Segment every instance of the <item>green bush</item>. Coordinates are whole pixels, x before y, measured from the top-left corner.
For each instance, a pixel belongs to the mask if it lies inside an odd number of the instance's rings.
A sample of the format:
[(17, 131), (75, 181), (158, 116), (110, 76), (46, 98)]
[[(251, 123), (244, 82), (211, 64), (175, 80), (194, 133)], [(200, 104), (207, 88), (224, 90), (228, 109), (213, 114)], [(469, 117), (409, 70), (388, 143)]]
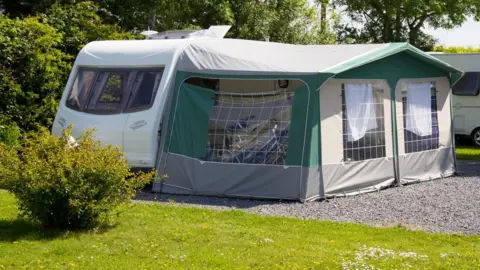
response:
[(21, 135), (21, 131), (19, 127), (15, 124), (2, 124), (0, 121), (0, 142), (10, 146), (16, 146), (20, 144)]
[(12, 179), (16, 176), (17, 172), (19, 169), (18, 165), (19, 165), (18, 155), (15, 148), (7, 145), (0, 141), (0, 189), (8, 189), (7, 180)]
[(72, 133), (70, 126), (61, 137), (52, 136), (45, 128), (26, 134), (21, 148), (12, 148), (0, 143), (0, 179), (4, 179), (2, 185), (16, 196), (22, 216), (26, 217), (44, 226), (65, 229), (86, 229), (93, 228), (107, 221), (113, 211), (121, 204), (130, 202), (137, 189), (142, 187), (153, 179), (153, 173), (131, 173), (122, 152), (117, 148), (109, 146), (101, 146), (99, 142), (92, 138), (92, 131), (84, 132), (74, 146), (68, 139)]

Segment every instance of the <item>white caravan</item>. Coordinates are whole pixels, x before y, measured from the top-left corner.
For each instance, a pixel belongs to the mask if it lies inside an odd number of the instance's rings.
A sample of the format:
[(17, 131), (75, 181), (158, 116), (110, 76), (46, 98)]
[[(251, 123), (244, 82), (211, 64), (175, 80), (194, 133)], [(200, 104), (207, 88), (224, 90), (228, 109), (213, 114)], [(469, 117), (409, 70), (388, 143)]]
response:
[(456, 136), (471, 136), (473, 142), (476, 146), (480, 146), (480, 97), (479, 93), (480, 89), (480, 54), (461, 54), (431, 53), (431, 55), (465, 72), (464, 77), (454, 85), (453, 89), (452, 101), (454, 120), (454, 130)]
[(153, 31), (147, 31), (143, 32), (148, 42), (141, 40), (117, 41), (98, 41), (87, 44), (78, 54), (66, 85), (52, 128), (52, 135), (61, 136), (62, 132), (69, 124), (73, 124), (72, 136), (77, 137), (86, 129), (98, 128), (94, 136), (102, 142), (121, 147), (128, 161), (130, 167), (140, 169), (154, 168), (156, 159), (159, 137), (162, 130), (161, 125), (163, 110), (167, 96), (169, 87), (173, 80), (175, 64), (178, 55), (191, 39), (223, 38), (231, 26), (213, 26), (206, 30), (194, 31), (172, 31), (160, 33)]

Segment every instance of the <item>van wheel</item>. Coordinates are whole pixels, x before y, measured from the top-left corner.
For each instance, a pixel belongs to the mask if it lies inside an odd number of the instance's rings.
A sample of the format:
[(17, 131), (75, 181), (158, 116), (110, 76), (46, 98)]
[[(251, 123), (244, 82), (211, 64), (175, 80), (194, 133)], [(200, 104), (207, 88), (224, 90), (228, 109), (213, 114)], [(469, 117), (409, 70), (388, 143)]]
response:
[(480, 147), (480, 128), (475, 129), (472, 133), (472, 140), (473, 144), (477, 147)]

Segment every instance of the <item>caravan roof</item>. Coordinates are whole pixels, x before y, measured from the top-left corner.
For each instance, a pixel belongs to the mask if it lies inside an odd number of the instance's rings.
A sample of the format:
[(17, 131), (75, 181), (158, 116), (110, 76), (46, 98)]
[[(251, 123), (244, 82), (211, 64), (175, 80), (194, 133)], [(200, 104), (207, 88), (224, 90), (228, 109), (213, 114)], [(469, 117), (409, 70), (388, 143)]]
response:
[(439, 59), (450, 64), (463, 71), (468, 72), (480, 72), (480, 53), (428, 53)]
[(149, 66), (169, 63), (178, 59), (177, 69), (181, 71), (212, 73), (258, 74), (263, 73), (289, 74), (338, 73), (402, 52), (407, 52), (423, 61), (428, 62), (444, 70), (459, 72), (456, 68), (432, 56), (425, 53), (406, 43), (335, 45), (296, 45), (268, 42), (232, 39), (179, 39), (175, 40), (158, 40), (98, 41), (87, 44), (78, 55), (76, 65), (93, 66), (91, 65), (109, 66), (136, 65)]

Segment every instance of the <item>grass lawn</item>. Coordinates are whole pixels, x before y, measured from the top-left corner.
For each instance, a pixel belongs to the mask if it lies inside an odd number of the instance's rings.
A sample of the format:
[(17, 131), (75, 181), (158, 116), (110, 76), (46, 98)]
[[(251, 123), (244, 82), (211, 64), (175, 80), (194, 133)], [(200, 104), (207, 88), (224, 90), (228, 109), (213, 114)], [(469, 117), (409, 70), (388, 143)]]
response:
[(458, 159), (463, 160), (480, 160), (480, 149), (479, 147), (469, 146), (465, 146), (461, 145), (463, 146), (457, 146), (456, 149), (456, 154)]
[(357, 265), (357, 270), (368, 264), (387, 269), (397, 268), (448, 269), (457, 268), (464, 269), (480, 267), (480, 236), (443, 235), (409, 231), (399, 228), (376, 228), (360, 225), (258, 216), (238, 211), (217, 211), (169, 206), (137, 204), (127, 207), (118, 220), (118, 225), (104, 231), (84, 233), (69, 233), (54, 231), (45, 231), (32, 227), (29, 223), (16, 220), (17, 211), (13, 197), (0, 189), (0, 269), (26, 268), (35, 269), (156, 269), (174, 268), (203, 269), (273, 268), (296, 269), (300, 268), (339, 269), (344, 265)]

